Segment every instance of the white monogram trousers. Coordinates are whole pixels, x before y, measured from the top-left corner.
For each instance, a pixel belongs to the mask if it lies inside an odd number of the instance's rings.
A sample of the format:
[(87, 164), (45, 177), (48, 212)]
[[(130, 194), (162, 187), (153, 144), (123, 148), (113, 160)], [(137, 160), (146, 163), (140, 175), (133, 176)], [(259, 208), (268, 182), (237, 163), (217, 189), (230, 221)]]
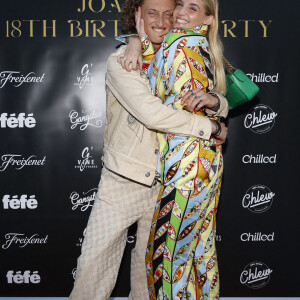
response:
[(131, 254), (131, 292), (129, 296), (129, 300), (149, 300), (147, 282), (145, 263), (145, 256), (149, 233), (155, 205), (159, 191), (160, 185), (158, 184), (150, 188), (146, 186), (132, 181), (116, 174), (108, 170), (104, 167), (102, 170), (101, 178), (96, 199), (89, 218), (86, 234), (83, 243), (80, 257), (78, 258), (76, 278), (69, 300), (108, 300), (115, 285), (121, 261), (126, 244), (127, 233), (128, 229), (133, 223), (137, 222), (137, 236), (136, 245)]

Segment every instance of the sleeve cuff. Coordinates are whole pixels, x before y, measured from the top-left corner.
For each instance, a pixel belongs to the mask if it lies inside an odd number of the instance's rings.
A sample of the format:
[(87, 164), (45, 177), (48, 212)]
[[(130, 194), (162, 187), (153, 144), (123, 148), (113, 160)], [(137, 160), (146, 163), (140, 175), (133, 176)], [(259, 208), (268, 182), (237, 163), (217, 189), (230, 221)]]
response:
[(208, 108), (205, 109), (205, 111), (208, 115), (221, 117), (226, 118), (228, 114), (229, 109), (227, 99), (223, 96), (219, 94), (215, 94), (219, 97), (220, 101), (220, 106), (219, 110), (215, 112), (216, 111), (211, 110)]
[(121, 35), (117, 37), (115, 37), (116, 40), (121, 42), (125, 44), (127, 44), (126, 38), (129, 37), (134, 36), (138, 36), (138, 34), (123, 34), (125, 35)]

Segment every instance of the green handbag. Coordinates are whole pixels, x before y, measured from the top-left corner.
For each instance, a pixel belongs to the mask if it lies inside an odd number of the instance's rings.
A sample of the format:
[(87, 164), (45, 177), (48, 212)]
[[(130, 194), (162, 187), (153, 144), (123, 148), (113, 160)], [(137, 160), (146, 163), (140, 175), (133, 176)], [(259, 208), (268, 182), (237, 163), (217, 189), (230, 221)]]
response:
[(255, 95), (259, 92), (259, 88), (241, 69), (236, 69), (230, 65), (228, 61), (224, 57), (223, 59), (228, 72), (226, 76), (227, 92), (226, 96), (230, 110), (240, 105), (253, 99)]

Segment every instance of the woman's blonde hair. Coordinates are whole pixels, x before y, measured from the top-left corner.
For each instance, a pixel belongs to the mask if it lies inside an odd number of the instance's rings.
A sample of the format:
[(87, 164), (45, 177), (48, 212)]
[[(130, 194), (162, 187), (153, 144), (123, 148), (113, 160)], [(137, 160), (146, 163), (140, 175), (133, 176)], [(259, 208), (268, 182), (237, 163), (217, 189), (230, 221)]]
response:
[(218, 31), (219, 24), (218, 13), (218, 0), (202, 0), (206, 8), (206, 15), (210, 16), (211, 15), (215, 18), (210, 26), (209, 24), (208, 34), (208, 38), (210, 46), (210, 54), (211, 62), (213, 67), (214, 75), (216, 83), (215, 86), (214, 91), (219, 94), (226, 95), (226, 84), (224, 67), (223, 62), (223, 45), (220, 38)]

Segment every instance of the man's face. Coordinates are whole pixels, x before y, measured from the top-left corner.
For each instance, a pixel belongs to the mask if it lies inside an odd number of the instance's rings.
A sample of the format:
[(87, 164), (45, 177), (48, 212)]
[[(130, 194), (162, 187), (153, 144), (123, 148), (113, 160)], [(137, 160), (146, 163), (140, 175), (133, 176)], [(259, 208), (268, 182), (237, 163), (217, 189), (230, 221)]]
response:
[(172, 24), (172, 14), (175, 7), (175, 0), (145, 0), (143, 5), (141, 6), (142, 10), (141, 12), (144, 23), (145, 31), (154, 45), (155, 48), (159, 47), (163, 40), (164, 36), (168, 31), (172, 29), (173, 25)]

